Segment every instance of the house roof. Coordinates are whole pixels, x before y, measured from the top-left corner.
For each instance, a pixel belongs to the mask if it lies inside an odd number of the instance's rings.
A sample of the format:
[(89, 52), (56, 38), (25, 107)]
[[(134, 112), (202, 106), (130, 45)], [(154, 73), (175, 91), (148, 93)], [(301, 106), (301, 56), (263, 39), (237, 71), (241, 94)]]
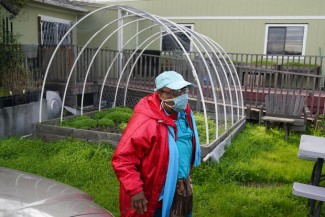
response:
[(84, 8), (79, 5), (74, 1), (73, 2), (68, 0), (32, 0), (35, 2), (43, 3), (49, 5), (59, 7), (76, 11), (81, 12), (89, 12), (89, 10)]
[(19, 5), (14, 4), (10, 1), (0, 0), (0, 4), (8, 11), (12, 14), (16, 16), (19, 12), (21, 8), (22, 7), (17, 6)]

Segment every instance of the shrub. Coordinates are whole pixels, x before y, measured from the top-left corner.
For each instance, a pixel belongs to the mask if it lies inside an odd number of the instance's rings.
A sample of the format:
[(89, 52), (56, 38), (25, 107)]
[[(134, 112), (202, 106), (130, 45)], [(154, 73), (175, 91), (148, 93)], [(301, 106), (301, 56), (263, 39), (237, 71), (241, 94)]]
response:
[(131, 108), (125, 107), (113, 107), (109, 109), (105, 112), (110, 113), (117, 112), (117, 111), (126, 113), (131, 114), (133, 114), (133, 110)]
[(107, 110), (101, 111), (96, 112), (93, 116), (94, 119), (98, 120), (103, 118), (104, 117), (108, 116), (109, 118), (114, 115), (112, 114), (113, 112), (115, 116), (116, 115), (120, 115), (120, 113), (124, 113), (132, 115), (133, 114), (133, 110), (127, 107), (114, 107)]
[[(194, 118), (196, 122), (197, 125), (204, 125), (205, 127), (205, 120), (204, 115), (205, 114), (196, 112), (195, 114), (194, 112)], [(208, 123), (209, 128), (215, 128), (215, 121), (211, 118), (209, 116), (207, 117)]]
[(92, 119), (87, 116), (81, 115), (83, 116), (77, 116), (69, 120), (65, 121), (64, 121), (60, 124), (63, 126), (76, 128), (83, 129), (89, 129), (93, 128), (97, 126), (97, 121)]
[(118, 128), (118, 130), (122, 132), (125, 128), (127, 123), (131, 117), (133, 113), (133, 110), (127, 107), (114, 107), (107, 110), (101, 111), (97, 111), (92, 117), (84, 116), (76, 116), (69, 120), (64, 121), (59, 125), (63, 126), (82, 129), (90, 129), (94, 128), (98, 126), (103, 127), (112, 127), (117, 126), (114, 128)]
[(99, 120), (103, 118), (107, 113), (107, 111), (97, 111), (93, 116), (92, 118), (96, 120)]
[(123, 132), (125, 129), (127, 125), (127, 123), (121, 123), (121, 125), (120, 123), (118, 127), (120, 132)]
[(108, 112), (105, 116), (105, 118), (108, 118), (114, 121), (115, 124), (126, 123), (128, 122), (132, 115), (131, 113), (125, 113), (125, 112), (121, 110), (122, 111), (116, 111), (118, 110), (112, 112)]
[(98, 126), (110, 127), (114, 126), (114, 121), (109, 118), (105, 117), (104, 117), (99, 120), (98, 121)]
[[(205, 123), (204, 114), (200, 113), (194, 113), (194, 118), (196, 122), (196, 123), (201, 145), (206, 143), (206, 130)], [(209, 117), (206, 119), (208, 119), (209, 135), (209, 139), (210, 141), (215, 139), (216, 137), (215, 133), (216, 129), (216, 125), (213, 119)]]

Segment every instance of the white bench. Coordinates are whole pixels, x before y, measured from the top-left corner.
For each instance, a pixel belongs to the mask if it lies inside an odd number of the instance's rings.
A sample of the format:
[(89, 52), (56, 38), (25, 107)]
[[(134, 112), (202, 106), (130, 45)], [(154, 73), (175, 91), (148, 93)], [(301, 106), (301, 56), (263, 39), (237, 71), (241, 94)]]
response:
[(311, 199), (319, 201), (325, 201), (325, 188), (323, 187), (316, 186), (294, 182), (292, 192), (295, 195)]
[(311, 161), (317, 161), (317, 158), (315, 157), (302, 154), (298, 151), (298, 158)]
[[(307, 198), (309, 199), (309, 212), (308, 216), (311, 216), (320, 217), (322, 208), (322, 204), (325, 200), (325, 188), (322, 187), (305, 184), (294, 182), (292, 192), (295, 195)], [(316, 203), (318, 203), (317, 207)]]

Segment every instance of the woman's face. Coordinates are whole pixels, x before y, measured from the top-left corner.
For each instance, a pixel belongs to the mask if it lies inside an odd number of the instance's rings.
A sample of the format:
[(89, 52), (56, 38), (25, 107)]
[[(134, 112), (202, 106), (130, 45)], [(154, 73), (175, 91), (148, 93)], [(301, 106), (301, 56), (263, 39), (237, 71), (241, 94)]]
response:
[[(174, 98), (179, 96), (188, 92), (188, 88), (186, 87), (183, 88), (178, 90), (173, 90), (166, 87), (165, 87), (158, 91), (158, 95), (161, 100), (174, 99)], [(169, 107), (170, 106), (173, 106), (175, 104), (174, 101), (166, 101), (168, 102), (164, 102), (163, 105), (164, 109), (170, 114), (177, 113), (177, 112), (173, 110), (173, 109)], [(168, 104), (169, 106), (166, 106), (165, 104)]]

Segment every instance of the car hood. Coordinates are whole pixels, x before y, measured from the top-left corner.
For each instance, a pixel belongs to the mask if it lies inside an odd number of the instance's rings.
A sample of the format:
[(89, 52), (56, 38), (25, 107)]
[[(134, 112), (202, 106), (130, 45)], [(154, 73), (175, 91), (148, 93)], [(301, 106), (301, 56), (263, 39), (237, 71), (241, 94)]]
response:
[(0, 216), (5, 217), (69, 217), (73, 216), (96, 217), (102, 216), (105, 217), (112, 217), (113, 215), (97, 204), (92, 201), (92, 197), (84, 192), (72, 187), (56, 181), (39, 176), (28, 173), (1, 167), (0, 168)]

